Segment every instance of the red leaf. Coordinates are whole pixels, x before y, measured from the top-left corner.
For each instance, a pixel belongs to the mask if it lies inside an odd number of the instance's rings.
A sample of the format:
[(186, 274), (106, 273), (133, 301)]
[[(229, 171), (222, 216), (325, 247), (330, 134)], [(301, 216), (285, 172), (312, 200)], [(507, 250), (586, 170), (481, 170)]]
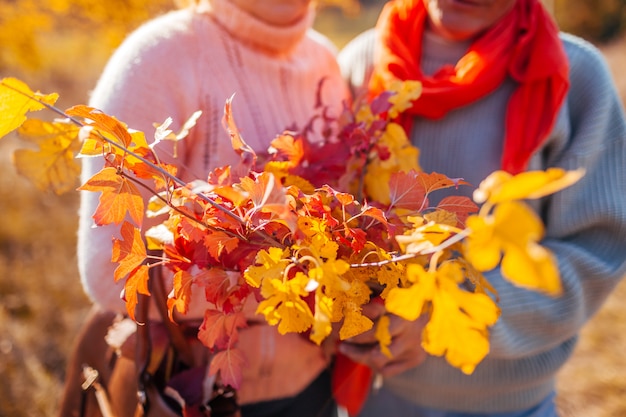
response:
[(389, 186), (390, 190), (390, 206), (405, 208), (411, 210), (419, 211), (428, 206), (427, 194), (425, 184), (417, 179), (418, 175), (414, 170), (407, 173), (398, 172), (391, 175)]
[(478, 211), (478, 207), (469, 197), (461, 196), (449, 196), (442, 199), (440, 203), (438, 204), (438, 208), (451, 212), (456, 214), (459, 223), (464, 224), (469, 214), (474, 213)]
[(239, 389), (243, 377), (242, 370), (246, 363), (245, 355), (242, 351), (232, 348), (223, 351), (217, 352), (212, 359), (210, 366), (210, 374), (213, 375), (219, 373), (222, 382), (226, 385), (228, 385), (235, 389)]
[(206, 346), (212, 349), (216, 349), (221, 350), (233, 345), (238, 341), (238, 329), (246, 327), (246, 320), (245, 315), (241, 312), (226, 314), (222, 311), (207, 309), (205, 313), (204, 320), (200, 327), (198, 334), (198, 339)]

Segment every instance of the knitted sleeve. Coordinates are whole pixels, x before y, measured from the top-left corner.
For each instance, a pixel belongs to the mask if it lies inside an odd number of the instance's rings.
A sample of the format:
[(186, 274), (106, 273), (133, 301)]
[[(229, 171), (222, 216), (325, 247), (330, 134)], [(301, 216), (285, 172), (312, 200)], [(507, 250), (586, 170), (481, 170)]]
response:
[(367, 83), (371, 75), (375, 41), (375, 32), (373, 28), (358, 35), (347, 44), (340, 52), (337, 59), (344, 79), (347, 83), (352, 93), (355, 98), (364, 93), (367, 88)]
[[(91, 96), (90, 105), (128, 124), (131, 128), (143, 131), (148, 141), (152, 141), (155, 123), (160, 124), (168, 117), (173, 117), (173, 126), (179, 126), (193, 112), (187, 104), (194, 101), (194, 78), (184, 71), (191, 67), (177, 57), (177, 51), (181, 49), (180, 45), (193, 46), (181, 38), (185, 36), (186, 19), (190, 18), (186, 11), (178, 11), (161, 17), (144, 25), (128, 37), (112, 56), (102, 74)], [(79, 273), (85, 292), (97, 304), (112, 311), (125, 311), (120, 295), (123, 285), (123, 281), (113, 284), (113, 272), (116, 265), (111, 262), (112, 237), (118, 237), (114, 231), (120, 227), (111, 226), (95, 227), (92, 218), (99, 201), (100, 193), (82, 191), (81, 195), (77, 253)], [(81, 182), (85, 182), (103, 167), (102, 158), (83, 158), (82, 164)], [(179, 65), (179, 71), (172, 71), (172, 65)], [(159, 150), (160, 157), (169, 152), (165, 150)]]
[(570, 63), (571, 88), (552, 139), (541, 156), (543, 163), (542, 170), (552, 165), (568, 169), (585, 168), (586, 174), (580, 182), (542, 201), (540, 212), (546, 226), (545, 246), (552, 250), (558, 262), (564, 291), (561, 296), (553, 298), (517, 288), (507, 284), (492, 273), (487, 278), (497, 283), (503, 315), (492, 331), (492, 357), (511, 358), (525, 356), (552, 348), (575, 336), (586, 322), (599, 308), (626, 272), (626, 124), (623, 107), (618, 97), (607, 67), (599, 51), (580, 39), (565, 35), (564, 40)]

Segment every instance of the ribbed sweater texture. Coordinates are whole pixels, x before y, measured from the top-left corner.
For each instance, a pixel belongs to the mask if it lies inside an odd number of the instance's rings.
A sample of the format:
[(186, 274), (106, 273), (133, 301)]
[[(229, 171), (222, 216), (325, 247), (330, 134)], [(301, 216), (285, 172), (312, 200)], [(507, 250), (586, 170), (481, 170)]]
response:
[[(154, 136), (155, 126), (171, 116), (175, 133), (196, 110), (203, 113), (187, 138), (180, 142), (176, 150), (164, 143), (156, 148), (163, 159), (170, 160), (175, 152), (179, 158), (171, 160), (180, 167), (179, 177), (187, 181), (206, 178), (210, 170), (218, 166), (236, 165), (238, 160), (222, 122), (225, 102), (232, 96), (232, 113), (244, 139), (256, 152), (265, 152), (271, 140), (286, 129), (303, 128), (314, 113), (318, 83), (324, 78), (321, 94), (322, 103), (329, 106), (331, 114), (338, 115), (348, 92), (337, 65), (334, 46), (329, 40), (311, 29), (314, 13), (312, 8), (306, 17), (290, 26), (274, 27), (254, 18), (227, 0), (212, 0), (201, 7), (173, 11), (146, 23), (129, 36), (112, 56), (91, 95), (90, 105), (125, 122), (131, 128), (143, 131), (149, 140)], [(279, 336), (274, 327), (259, 325), (243, 332), (240, 346), (249, 352), (249, 361), (240, 395), (243, 403), (294, 395), (310, 382), (326, 364), (318, 348), (298, 335)], [(78, 260), (81, 279), (86, 292), (95, 303), (108, 310), (124, 312), (126, 307), (120, 297), (124, 282), (113, 283), (114, 265), (111, 261), (112, 236), (119, 237), (115, 227), (93, 227), (92, 215), (98, 203), (99, 193), (82, 192), (78, 238)], [(202, 288), (197, 287), (186, 319), (202, 318), (207, 307)], [(83, 160), (82, 181), (86, 181), (102, 167), (101, 158)], [(150, 317), (159, 319), (154, 308)]]
[[(563, 295), (553, 298), (511, 285), (496, 270), (486, 275), (497, 291), (502, 315), (491, 331), (491, 351), (471, 375), (465, 375), (440, 358), (430, 357), (421, 365), (396, 377), (386, 379), (382, 388), (422, 407), (462, 412), (489, 413), (527, 409), (540, 402), (555, 388), (555, 375), (572, 353), (580, 330), (599, 308), (626, 272), (626, 124), (623, 106), (618, 97), (608, 68), (600, 52), (584, 40), (567, 34), (561, 34), (569, 60), (571, 87), (549, 139), (530, 161), (529, 171), (557, 167), (570, 170), (585, 168), (586, 174), (580, 183), (541, 200), (529, 202), (545, 222), (546, 234), (542, 243), (556, 255), (564, 289)], [(420, 164), (426, 172), (436, 171), (452, 177), (462, 177), (475, 186), (500, 166), (506, 105), (515, 85), (510, 79), (488, 96), (470, 105), (454, 110), (441, 120), (416, 119), (410, 138), (420, 150)], [(369, 77), (374, 44), (374, 33), (372, 29), (357, 37), (340, 52), (339, 60), (344, 76), (357, 92)], [(427, 34), (424, 38), (422, 69), (431, 74), (444, 64), (455, 64), (469, 45), (448, 44)], [(462, 187), (447, 194), (471, 196), (474, 187)], [(370, 417), (366, 406), (363, 417)]]

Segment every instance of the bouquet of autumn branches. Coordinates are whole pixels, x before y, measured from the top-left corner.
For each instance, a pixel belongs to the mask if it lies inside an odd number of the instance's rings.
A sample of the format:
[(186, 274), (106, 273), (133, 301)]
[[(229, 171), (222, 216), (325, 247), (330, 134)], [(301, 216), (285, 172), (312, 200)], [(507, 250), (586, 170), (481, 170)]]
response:
[[(347, 339), (375, 327), (382, 352), (389, 355), (388, 317), (383, 316), (375, 322), (362, 314), (362, 307), (377, 295), (384, 303), (386, 312), (412, 321), (425, 314), (428, 318), (422, 338), (423, 348), (431, 355), (444, 356), (450, 364), (470, 374), (489, 351), (489, 328), (499, 319), (497, 297), (481, 273), (499, 267), (504, 277), (515, 284), (556, 296), (561, 290), (557, 265), (551, 253), (539, 244), (543, 234), (542, 221), (521, 201), (551, 194), (577, 181), (584, 173), (554, 169), (511, 175), (498, 170), (484, 180), (474, 192), (474, 200), (460, 196), (446, 197), (433, 207), (428, 198), (439, 189), (470, 185), (440, 173), (423, 173), (418, 167), (418, 153), (394, 119), (420, 95), (420, 83), (403, 82), (369, 102), (357, 103), (337, 119), (329, 118), (322, 105), (303, 132), (284, 132), (276, 137), (265, 154), (256, 154), (241, 137), (227, 101), (223, 120), (235, 150), (241, 157), (240, 166), (215, 168), (206, 178), (186, 183), (177, 178), (175, 167), (161, 162), (142, 132), (130, 130), (125, 124), (96, 109), (80, 105), (62, 111), (54, 107), (57, 96), (37, 93), (20, 81), (8, 78), (0, 81), (0, 138), (15, 129), (24, 139), (38, 144), (38, 150), (22, 149), (15, 153), (16, 168), (44, 190), (65, 191), (74, 187), (79, 170), (74, 156), (105, 158), (106, 166), (78, 189), (103, 193), (93, 219), (98, 225), (119, 224), (122, 238), (114, 241), (112, 260), (118, 264), (114, 280), (125, 280), (124, 296), (129, 316), (133, 319), (139, 293), (148, 295), (148, 269), (163, 266), (171, 271), (171, 292), (167, 301), (170, 316), (186, 314), (193, 291), (203, 291), (207, 308), (197, 336), (214, 354), (209, 370), (234, 388), (239, 387), (245, 358), (236, 345), (238, 331), (247, 325), (243, 310), (245, 302), (256, 302), (256, 312), (282, 332), (307, 332), (314, 343), (321, 344), (337, 326), (340, 339)], [(182, 139), (195, 122), (198, 112), (177, 135), (168, 129), (168, 121), (156, 129), (154, 142)], [(45, 107), (63, 117), (50, 122), (25, 117)], [(141, 234), (143, 217), (165, 215), (165, 221)], [(138, 187), (148, 185), (155, 195), (145, 206)], [(323, 141), (309, 141), (311, 131), (322, 132)], [(147, 255), (151, 249), (162, 251), (161, 257)]]

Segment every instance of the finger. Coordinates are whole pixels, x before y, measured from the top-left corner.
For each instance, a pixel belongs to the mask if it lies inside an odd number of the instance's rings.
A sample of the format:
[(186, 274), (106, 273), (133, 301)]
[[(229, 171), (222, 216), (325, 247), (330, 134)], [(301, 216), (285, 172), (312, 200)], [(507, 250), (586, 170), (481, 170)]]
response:
[(370, 358), (373, 352), (378, 349), (378, 346), (356, 344), (344, 342), (339, 345), (338, 350), (343, 354), (347, 356), (354, 361), (365, 364), (369, 366), (371, 362)]
[(383, 303), (376, 301), (372, 301), (362, 306), (362, 314), (367, 317), (374, 321), (378, 319), (382, 315), (385, 313), (385, 308)]

